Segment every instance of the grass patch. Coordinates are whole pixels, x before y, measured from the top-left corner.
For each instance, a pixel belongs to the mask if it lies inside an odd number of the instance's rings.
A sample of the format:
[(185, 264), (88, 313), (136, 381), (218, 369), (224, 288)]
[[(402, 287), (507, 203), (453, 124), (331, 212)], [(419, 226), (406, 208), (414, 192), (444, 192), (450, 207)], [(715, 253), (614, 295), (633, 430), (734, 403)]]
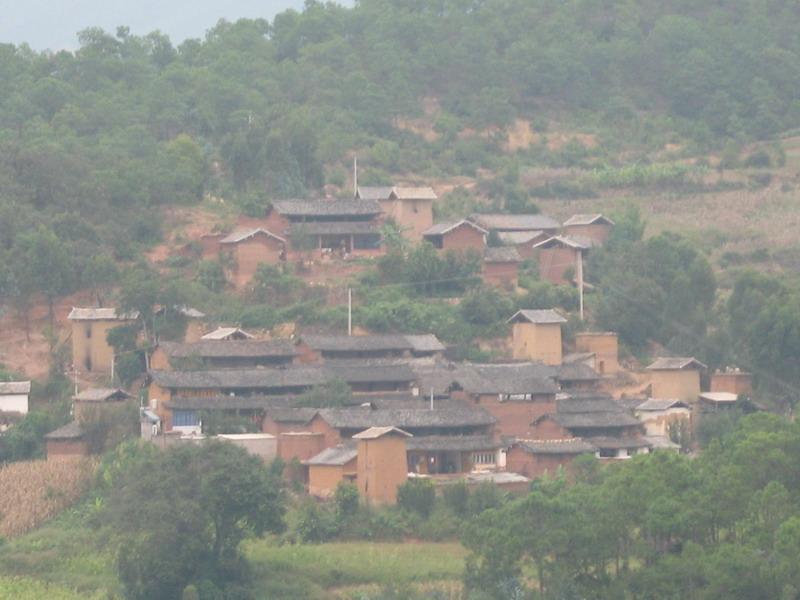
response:
[(95, 598), (99, 599), (105, 597), (98, 594), (91, 596), (81, 594), (61, 586), (54, 585), (26, 578), (16, 577), (0, 577), (0, 600), (91, 600)]
[(381, 587), (461, 580), (467, 550), (457, 543), (386, 543), (356, 542), (313, 545), (279, 545), (272, 539), (250, 540), (244, 544), (245, 553), (253, 568), (257, 580), (255, 586), (257, 597), (276, 600), (302, 597), (314, 599), (328, 598), (332, 589), (376, 585)]

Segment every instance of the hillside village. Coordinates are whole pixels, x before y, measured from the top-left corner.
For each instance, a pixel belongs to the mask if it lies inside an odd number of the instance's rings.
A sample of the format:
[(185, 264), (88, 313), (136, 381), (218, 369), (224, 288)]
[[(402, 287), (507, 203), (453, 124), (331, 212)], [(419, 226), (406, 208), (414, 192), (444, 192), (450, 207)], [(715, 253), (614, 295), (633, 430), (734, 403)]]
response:
[[(560, 309), (522, 309), (506, 317), (509, 335), (501, 341), (501, 352), (490, 362), (459, 361), (433, 333), (382, 333), (334, 331), (249, 332), (232, 323), (214, 323), (194, 307), (177, 307), (186, 324), (181, 340), (156, 340), (146, 357), (147, 371), (126, 390), (100, 386), (115, 382), (116, 349), (110, 344), (115, 329), (133, 326), (141, 337), (139, 314), (109, 307), (79, 306), (69, 312), (65, 343), (70, 345), (75, 386), (71, 422), (45, 434), (47, 460), (85, 456), (98, 450), (86, 428), (87, 414), (96, 420), (126, 404), (139, 405), (140, 436), (159, 447), (192, 442), (211, 432), (265, 459), (300, 465), (291, 475), (314, 496), (330, 499), (342, 481), (354, 481), (367, 502), (394, 503), (398, 488), (410, 478), (427, 478), (444, 487), (455, 481), (492, 482), (504, 489), (524, 491), (533, 479), (567, 470), (577, 457), (590, 454), (605, 462), (653, 452), (695, 452), (696, 431), (704, 416), (748, 404), (754, 411), (752, 376), (735, 368), (713, 372), (693, 357), (659, 356), (643, 369), (621, 360), (617, 332), (580, 330), (568, 342), (563, 332), (569, 316)], [(273, 201), (262, 218), (245, 217), (230, 231), (204, 233), (198, 238), (201, 258), (223, 263), (228, 284), (239, 293), (248, 290), (262, 265), (302, 264), (311, 273), (318, 264), (345, 264), (357, 257), (369, 259), (360, 269), (387, 252), (386, 232), (395, 230), (410, 244), (425, 243), (446, 256), (476, 256), (483, 284), (514, 292), (518, 285), (518, 269), (525, 260), (536, 265), (541, 280), (579, 290), (578, 321), (584, 318), (582, 267), (587, 255), (607, 242), (616, 223), (602, 214), (577, 214), (562, 223), (543, 214), (470, 214), (457, 221), (434, 223), (433, 205), (437, 198), (432, 188), (356, 187), (355, 198)], [(3, 383), (0, 405), (4, 413), (26, 413), (30, 381)], [(224, 432), (208, 425), (217, 421), (230, 424)], [(178, 254), (192, 251), (189, 245), (175, 249)]]

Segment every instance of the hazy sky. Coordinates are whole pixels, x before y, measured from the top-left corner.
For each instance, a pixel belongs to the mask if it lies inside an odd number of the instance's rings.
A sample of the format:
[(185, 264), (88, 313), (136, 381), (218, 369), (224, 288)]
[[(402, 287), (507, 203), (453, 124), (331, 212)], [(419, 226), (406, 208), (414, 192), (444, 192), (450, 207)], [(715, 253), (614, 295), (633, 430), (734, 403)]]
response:
[[(77, 32), (89, 26), (99, 26), (113, 33), (119, 25), (128, 25), (134, 34), (144, 34), (157, 29), (167, 34), (176, 45), (187, 38), (200, 37), (221, 18), (232, 20), (244, 17), (263, 17), (271, 20), (275, 14), (289, 8), (301, 9), (304, 0), (0, 0), (0, 43), (27, 43), (36, 50), (74, 48), (78, 45)], [(346, 0), (339, 3), (352, 5), (352, 0)]]

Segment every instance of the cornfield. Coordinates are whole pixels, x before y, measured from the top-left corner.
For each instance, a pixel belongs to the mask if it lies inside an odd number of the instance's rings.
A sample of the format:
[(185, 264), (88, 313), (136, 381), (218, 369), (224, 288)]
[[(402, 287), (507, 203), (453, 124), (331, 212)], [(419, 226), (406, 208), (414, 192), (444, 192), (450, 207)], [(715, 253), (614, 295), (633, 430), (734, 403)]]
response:
[(80, 498), (88, 488), (97, 462), (83, 457), (68, 460), (19, 462), (0, 467), (0, 536), (9, 537), (19, 535), (38, 526), (43, 522), (51, 518)]

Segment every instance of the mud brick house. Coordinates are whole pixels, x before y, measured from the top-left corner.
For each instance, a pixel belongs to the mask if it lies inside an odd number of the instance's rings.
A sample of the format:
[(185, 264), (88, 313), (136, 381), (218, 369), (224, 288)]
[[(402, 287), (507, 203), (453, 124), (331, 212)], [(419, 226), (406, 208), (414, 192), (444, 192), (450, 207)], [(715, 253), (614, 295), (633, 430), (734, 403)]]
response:
[(84, 432), (77, 421), (73, 421), (49, 433), (44, 436), (47, 460), (53, 460), (64, 459), (87, 456), (89, 455), (89, 445)]
[(560, 365), (562, 361), (562, 325), (568, 321), (559, 313), (552, 309), (526, 310), (517, 311), (508, 321), (512, 326), (512, 358), (523, 360), (538, 360), (550, 365)]
[(522, 260), (519, 253), (515, 247), (502, 246), (500, 247), (485, 247), (482, 266), (482, 277), (484, 282), (488, 284), (504, 288), (516, 288), (518, 284), (518, 276), (519, 264)]
[(258, 340), (247, 339), (245, 340), (203, 340), (192, 343), (160, 342), (150, 357), (150, 368), (156, 370), (168, 370), (188, 368), (203, 369), (245, 368), (288, 365), (294, 361), (298, 353), (293, 342), (288, 339)]
[(300, 337), (297, 347), (301, 362), (315, 362), (321, 360), (344, 359), (366, 359), (435, 357), (444, 352), (445, 347), (434, 334), (410, 335), (393, 334), (361, 335), (315, 335), (307, 334)]
[(429, 187), (408, 187), (404, 186), (382, 187), (367, 187), (359, 186), (356, 192), (356, 199), (363, 201), (374, 201), (380, 204), (384, 218), (394, 221), (404, 233), (407, 238), (415, 242), (423, 240), (423, 233), (433, 225), (433, 213), (432, 206), (437, 197), (433, 189)]
[(286, 239), (263, 228), (251, 228), (233, 232), (219, 241), (223, 265), (225, 265), (226, 277), (235, 288), (241, 289), (249, 285), (253, 280), (260, 265), (265, 264), (276, 265), (286, 259), (287, 243)]
[(352, 442), (324, 449), (320, 453), (302, 462), (308, 468), (308, 491), (311, 495), (322, 498), (329, 498), (333, 496), (339, 483), (343, 481), (356, 482), (357, 474), (357, 461), (358, 455), (356, 442)]
[(290, 239), (292, 253), (296, 255), (310, 249), (321, 251), (374, 255), (381, 245), (380, 228), (382, 224), (383, 209), (377, 201), (361, 200), (280, 200), (273, 203), (265, 218), (266, 228)]
[(602, 246), (607, 240), (614, 226), (614, 222), (601, 214), (576, 214), (569, 218), (563, 225), (564, 234), (569, 237), (577, 240), (591, 247)]
[(133, 324), (138, 317), (138, 313), (124, 314), (118, 313), (115, 308), (77, 308), (73, 307), (68, 317), (71, 323), (72, 359), (75, 367), (92, 373), (111, 373), (114, 357), (114, 351), (107, 341), (107, 335), (110, 330), (116, 327)]
[(597, 448), (597, 455), (601, 458), (626, 458), (636, 454), (649, 452), (650, 444), (643, 436), (644, 428), (641, 422), (627, 413), (624, 409), (609, 396), (600, 394), (573, 394), (556, 400), (556, 411), (541, 416), (535, 421), (533, 434), (528, 438), (550, 440), (580, 438)]
[(575, 334), (575, 347), (577, 352), (586, 352), (595, 354), (595, 364), (593, 368), (601, 375), (614, 375), (619, 371), (618, 352), (618, 337), (616, 333), (612, 332), (580, 332)]
[(486, 245), (486, 238), (488, 231), (468, 220), (462, 220), (457, 222), (437, 223), (422, 233), (422, 237), (436, 248), (442, 250), (483, 252)]
[(372, 427), (353, 436), (357, 443), (357, 484), (361, 497), (369, 504), (396, 504), (398, 487), (407, 482), (408, 472), (406, 442), (412, 435), (394, 426), (384, 426), (382, 427)]
[(659, 399), (679, 399), (694, 405), (701, 391), (701, 373), (706, 370), (707, 366), (692, 357), (660, 357), (647, 367), (651, 376), (651, 397)]
[(753, 392), (752, 383), (752, 374), (736, 368), (727, 368), (723, 371), (717, 371), (712, 374), (710, 384), (710, 392), (727, 392), (739, 395), (749, 396)]
[(690, 405), (684, 401), (673, 399), (659, 399), (651, 398), (636, 407), (635, 416), (645, 425), (646, 436), (670, 437), (670, 428), (676, 425), (684, 425), (689, 428), (692, 423), (692, 410)]
[(557, 234), (561, 227), (559, 222), (545, 215), (537, 214), (490, 214), (474, 213), (467, 218), (472, 222), (491, 232), (496, 232), (501, 235), (505, 233), (514, 232), (543, 233), (549, 237)]
[[(134, 402), (134, 396), (119, 388), (92, 388), (84, 390), (73, 396), (73, 413), (76, 419), (80, 419), (94, 411), (100, 410), (109, 407), (121, 406), (127, 402)], [(138, 400), (135, 403), (138, 408)]]
[(199, 339), (204, 340), (219, 341), (228, 340), (239, 340), (254, 339), (253, 335), (236, 327), (219, 327), (214, 330), (204, 335)]
[(590, 443), (579, 438), (568, 438), (564, 439), (544, 440), (516, 440), (506, 452), (506, 469), (533, 479), (547, 474), (555, 474), (561, 467), (569, 472), (572, 461), (580, 455), (594, 455), (599, 450)]
[(555, 236), (535, 244), (533, 248), (538, 264), (540, 279), (559, 285), (571, 283), (577, 276), (582, 268), (583, 255), (590, 249), (588, 245), (573, 238), (561, 236)]
[(515, 247), (523, 260), (531, 260), (535, 258), (535, 252), (533, 247), (538, 243), (551, 237), (551, 235), (540, 230), (535, 230), (531, 231), (517, 231), (503, 232), (498, 234), (501, 240), (505, 246)]
[(9, 382), (0, 382), (0, 413), (8, 413), (27, 414), (29, 407), (29, 396), (31, 388), (31, 381), (11, 381)]

